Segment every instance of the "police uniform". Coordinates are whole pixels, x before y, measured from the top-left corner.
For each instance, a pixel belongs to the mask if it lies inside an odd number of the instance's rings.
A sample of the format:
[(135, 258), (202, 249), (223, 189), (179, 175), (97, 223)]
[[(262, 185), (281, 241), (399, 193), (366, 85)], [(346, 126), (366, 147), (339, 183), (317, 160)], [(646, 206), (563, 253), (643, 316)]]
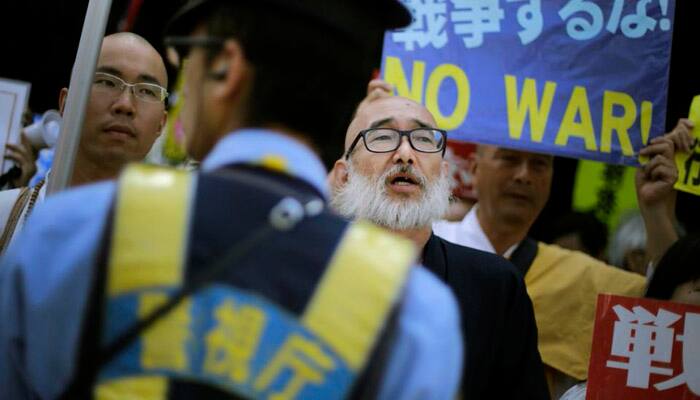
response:
[(90, 377), (96, 398), (124, 398), (129, 395), (147, 399), (198, 398), (337, 398), (367, 394), (381, 398), (451, 398), (459, 381), (462, 353), (456, 304), (448, 289), (421, 267), (412, 267), (413, 246), (367, 223), (349, 224), (324, 211), (325, 171), (316, 156), (301, 143), (267, 130), (236, 131), (222, 139), (204, 162), (201, 175), (147, 167), (129, 168), (118, 184), (102, 183), (58, 194), (37, 208), (30, 223), (0, 265), (0, 390), (3, 398), (19, 398), (33, 392), (42, 398), (55, 398)]

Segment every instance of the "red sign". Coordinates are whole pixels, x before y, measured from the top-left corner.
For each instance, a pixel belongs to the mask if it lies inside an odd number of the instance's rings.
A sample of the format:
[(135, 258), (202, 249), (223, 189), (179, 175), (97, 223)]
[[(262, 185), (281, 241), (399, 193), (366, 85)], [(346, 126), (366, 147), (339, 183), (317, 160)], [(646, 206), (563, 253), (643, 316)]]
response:
[(593, 339), (586, 399), (671, 399), (675, 400), (700, 399), (700, 307), (670, 302), (610, 295), (599, 295)]
[(453, 185), (453, 195), (459, 199), (476, 200), (476, 196), (473, 189), (471, 181), (471, 176), (468, 169), (467, 161), (476, 148), (475, 144), (457, 141), (448, 140), (448, 146), (446, 151), (445, 158), (449, 165), (449, 171)]

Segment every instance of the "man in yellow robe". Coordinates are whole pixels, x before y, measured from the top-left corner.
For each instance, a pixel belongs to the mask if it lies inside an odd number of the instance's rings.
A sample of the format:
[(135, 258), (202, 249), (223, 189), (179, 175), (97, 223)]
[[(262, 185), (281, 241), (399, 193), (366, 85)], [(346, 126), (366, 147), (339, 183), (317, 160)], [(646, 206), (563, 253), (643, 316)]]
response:
[[(552, 176), (553, 156), (480, 145), (471, 160), (471, 173), (479, 201), (461, 222), (437, 222), (433, 228), (437, 235), (455, 243), (495, 253), (510, 259), (520, 270), (533, 303), (538, 330), (538, 345), (543, 361), (548, 368), (551, 394), (555, 398), (577, 381), (586, 379), (588, 366), (597, 298), (601, 292), (632, 296), (642, 296), (646, 283), (644, 277), (611, 267), (584, 254), (537, 242), (527, 237), (528, 231), (549, 198)], [(636, 178), (638, 199), (649, 235), (648, 254), (655, 260), (676, 239), (671, 212), (675, 197), (673, 185), (678, 175), (674, 162), (674, 139), (672, 134), (652, 140), (639, 154), (650, 157), (650, 162), (639, 169)]]

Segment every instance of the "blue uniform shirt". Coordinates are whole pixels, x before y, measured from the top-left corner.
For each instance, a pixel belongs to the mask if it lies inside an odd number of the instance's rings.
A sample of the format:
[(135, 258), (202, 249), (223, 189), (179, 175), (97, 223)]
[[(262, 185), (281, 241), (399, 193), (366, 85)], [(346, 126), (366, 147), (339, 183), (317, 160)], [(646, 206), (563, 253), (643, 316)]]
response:
[[(57, 194), (37, 207), (17, 241), (8, 251), (0, 264), (0, 380), (0, 399), (25, 399), (31, 391), (43, 398), (53, 398), (62, 392), (70, 381), (76, 362), (82, 324), (100, 242), (116, 187), (115, 182), (102, 182)], [(454, 399), (461, 374), (462, 342), (457, 306), (453, 296), (447, 287), (422, 267), (414, 267), (407, 282), (397, 324), (397, 336), (380, 391), (381, 399)], [(259, 130), (245, 130), (230, 134), (221, 140), (202, 164), (202, 170), (213, 170), (232, 163), (257, 163), (269, 157), (280, 157), (285, 161), (287, 172), (310, 183), (322, 193), (327, 194), (325, 169), (315, 154), (299, 142), (274, 132)]]

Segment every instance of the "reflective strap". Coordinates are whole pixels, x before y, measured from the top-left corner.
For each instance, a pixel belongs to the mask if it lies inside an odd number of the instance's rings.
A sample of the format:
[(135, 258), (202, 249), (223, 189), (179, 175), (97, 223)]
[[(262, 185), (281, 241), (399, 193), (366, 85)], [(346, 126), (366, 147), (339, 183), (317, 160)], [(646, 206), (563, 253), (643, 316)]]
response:
[(345, 233), (334, 255), (302, 317), (302, 324), (308, 328), (330, 345), (332, 349), (358, 373), (362, 370), (378, 338), (393, 307), (400, 295), (411, 266), (415, 260), (416, 252), (414, 245), (409, 241), (395, 236), (368, 222), (361, 221), (352, 224)]
[(194, 188), (192, 175), (185, 172), (144, 165), (131, 165), (122, 175), (116, 207), (113, 235), (108, 266), (108, 281), (107, 292), (110, 297), (137, 289), (152, 287), (173, 287), (180, 286), (183, 278), (184, 262), (187, 252), (190, 199)]
[(156, 376), (147, 376), (143, 377), (127, 378), (113, 380), (99, 385), (95, 390), (95, 400), (122, 400), (127, 399), (150, 400), (163, 400), (167, 399), (168, 387), (168, 379)]
[[(108, 267), (107, 290), (108, 298), (136, 290), (155, 287), (176, 287), (182, 284), (184, 265), (187, 248), (187, 239), (193, 176), (185, 172), (138, 164), (127, 167), (120, 180)], [(134, 398), (149, 400), (163, 400), (167, 398), (168, 378), (163, 376), (146, 376), (113, 380), (97, 384), (94, 394), (96, 399), (103, 400)], [(148, 331), (144, 339), (159, 334), (157, 330)]]

